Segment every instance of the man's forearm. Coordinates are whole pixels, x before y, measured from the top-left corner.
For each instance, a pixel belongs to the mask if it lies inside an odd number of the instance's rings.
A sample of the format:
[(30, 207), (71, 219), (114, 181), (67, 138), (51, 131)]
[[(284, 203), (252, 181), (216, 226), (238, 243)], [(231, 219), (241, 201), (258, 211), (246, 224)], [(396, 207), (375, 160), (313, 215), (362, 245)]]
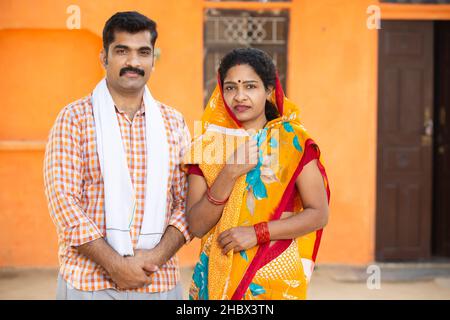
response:
[(176, 227), (169, 225), (166, 230), (161, 239), (158, 245), (153, 249), (158, 256), (162, 259), (160, 260), (161, 264), (165, 263), (173, 257), (180, 248), (184, 245), (186, 240), (184, 236)]
[(103, 238), (100, 238), (84, 244), (77, 247), (78, 251), (104, 268), (109, 274), (113, 273), (116, 268), (122, 263), (124, 258), (117, 253)]

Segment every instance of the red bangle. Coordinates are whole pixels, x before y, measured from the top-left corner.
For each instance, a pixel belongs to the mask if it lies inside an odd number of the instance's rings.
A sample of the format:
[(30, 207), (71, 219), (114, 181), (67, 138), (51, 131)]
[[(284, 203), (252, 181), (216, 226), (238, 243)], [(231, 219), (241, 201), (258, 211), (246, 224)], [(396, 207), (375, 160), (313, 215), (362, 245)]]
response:
[(259, 223), (258, 223), (253, 226), (256, 234), (257, 240), (258, 245), (264, 244), (269, 242), (270, 240), (270, 235), (267, 222), (261, 222)]
[(207, 198), (209, 202), (215, 205), (225, 205), (229, 198), (228, 196), (225, 200), (218, 200), (213, 197), (212, 196), (210, 192), (210, 187), (208, 187), (206, 192)]

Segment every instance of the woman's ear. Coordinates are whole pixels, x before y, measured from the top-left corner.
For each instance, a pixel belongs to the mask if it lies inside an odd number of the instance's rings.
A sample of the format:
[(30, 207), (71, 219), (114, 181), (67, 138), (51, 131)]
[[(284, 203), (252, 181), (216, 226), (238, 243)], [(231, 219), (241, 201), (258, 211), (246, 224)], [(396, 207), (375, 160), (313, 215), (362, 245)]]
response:
[(274, 86), (268, 86), (268, 87), (266, 91), (267, 95), (267, 99), (269, 98), (273, 91), (274, 90)]

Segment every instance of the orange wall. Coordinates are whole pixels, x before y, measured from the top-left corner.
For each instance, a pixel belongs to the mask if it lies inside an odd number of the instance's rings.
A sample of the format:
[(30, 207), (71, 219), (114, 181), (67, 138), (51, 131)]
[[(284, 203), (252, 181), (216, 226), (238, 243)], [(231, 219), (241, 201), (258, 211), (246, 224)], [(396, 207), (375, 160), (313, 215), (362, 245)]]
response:
[[(0, 55), (0, 68), (3, 74), (0, 80), (2, 103), (2, 116), (0, 120), (0, 141), (33, 140), (45, 140), (57, 114), (63, 106), (80, 96), (85, 95), (89, 86), (94, 86), (102, 71), (96, 59), (99, 48), (98, 37), (86, 31), (46, 30), (0, 30), (0, 46), (3, 50)], [(43, 187), (42, 166), (44, 153), (42, 149), (35, 150), (0, 150), (0, 226), (0, 265), (47, 265), (56, 263), (57, 246), (55, 229), (48, 214)], [(79, 47), (84, 48), (83, 53), (75, 49)]]
[[(106, 20), (117, 11), (137, 10), (155, 19), (158, 23), (159, 38), (156, 45), (162, 50), (149, 84), (155, 97), (183, 112), (188, 123), (193, 130), (193, 121), (201, 116), (202, 108), (202, 49), (202, 1), (165, 1), (163, 7), (160, 1), (64, 1), (49, 1), (18, 1), (0, 1), (0, 44), (3, 49), (0, 55), (0, 69), (3, 73), (0, 82), (3, 115), (0, 119), (0, 225), (0, 266), (51, 266), (57, 264), (57, 241), (55, 229), (49, 216), (43, 190), (42, 165), (44, 153), (43, 147), (49, 131), (60, 109), (69, 103), (89, 93), (103, 76), (98, 56), (101, 48), (101, 31)], [(75, 3), (81, 8), (81, 30), (67, 30), (66, 25), (66, 7)], [(181, 261), (185, 264), (193, 264), (198, 254), (198, 240), (182, 250)], [(25, 146), (17, 141), (38, 141), (28, 151), (20, 150)]]
[[(44, 195), (42, 175), (43, 143), (58, 112), (66, 104), (90, 92), (103, 73), (98, 60), (104, 21), (117, 11), (138, 10), (157, 21), (160, 35), (157, 44), (161, 51), (161, 57), (150, 80), (149, 85), (155, 97), (180, 110), (184, 115), (192, 131), (194, 120), (199, 118), (202, 112), (203, 36), (203, 14), (204, 2), (200, 0), (129, 0), (125, 1), (3, 0), (0, 4), (0, 68), (3, 72), (0, 82), (3, 113), (0, 122), (0, 266), (53, 266), (57, 264), (56, 233), (48, 213)], [(293, 0), (291, 4), (282, 4), (291, 10), (288, 55), (288, 91), (290, 98), (302, 106), (304, 123), (321, 148), (326, 164), (332, 192), (330, 221), (325, 231), (318, 259), (320, 263), (366, 264), (374, 259), (376, 167), (376, 145), (377, 31), (366, 28), (367, 7), (378, 2), (367, 0)], [(81, 30), (66, 30), (66, 7), (76, 3), (81, 9)], [(180, 256), (183, 265), (193, 265), (198, 253), (198, 240), (182, 249)], [(422, 10), (417, 5), (413, 10), (414, 18), (434, 17), (440, 12)], [(402, 18), (402, 13), (398, 6), (383, 6), (390, 18)], [(22, 150), (27, 144), (19, 144), (17, 140), (38, 141), (27, 150)], [(246, 4), (244, 6), (276, 6), (280, 4)], [(408, 5), (408, 18), (412, 10)]]
[(319, 262), (348, 263), (367, 263), (374, 259), (375, 190), (376, 184), (376, 82), (377, 64), (376, 60), (377, 40), (377, 31), (366, 29), (366, 9), (374, 1), (336, 1), (330, 0), (312, 1), (304, 0), (292, 8), (291, 18), (292, 22), (289, 57), (289, 78), (288, 91), (291, 99), (299, 103), (303, 109), (303, 122), (319, 145), (323, 153), (331, 188), (331, 202), (329, 223), (324, 233), (320, 251), (318, 257)]

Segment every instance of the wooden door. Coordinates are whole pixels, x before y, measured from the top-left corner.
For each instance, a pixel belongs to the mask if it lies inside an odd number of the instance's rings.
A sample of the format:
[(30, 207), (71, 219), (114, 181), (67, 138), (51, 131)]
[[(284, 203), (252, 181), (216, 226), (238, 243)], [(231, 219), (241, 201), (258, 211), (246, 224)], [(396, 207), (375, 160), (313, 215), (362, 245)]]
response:
[(450, 21), (436, 22), (436, 69), (436, 85), (436, 101), (435, 105), (436, 109), (435, 115), (436, 119), (435, 163), (435, 210), (433, 234), (434, 246), (434, 255), (439, 256), (450, 257)]
[(376, 232), (376, 260), (381, 261), (415, 261), (429, 258), (431, 254), (432, 175), (433, 97), (433, 21), (383, 21), (379, 36), (378, 124), (377, 159), (377, 199)]

